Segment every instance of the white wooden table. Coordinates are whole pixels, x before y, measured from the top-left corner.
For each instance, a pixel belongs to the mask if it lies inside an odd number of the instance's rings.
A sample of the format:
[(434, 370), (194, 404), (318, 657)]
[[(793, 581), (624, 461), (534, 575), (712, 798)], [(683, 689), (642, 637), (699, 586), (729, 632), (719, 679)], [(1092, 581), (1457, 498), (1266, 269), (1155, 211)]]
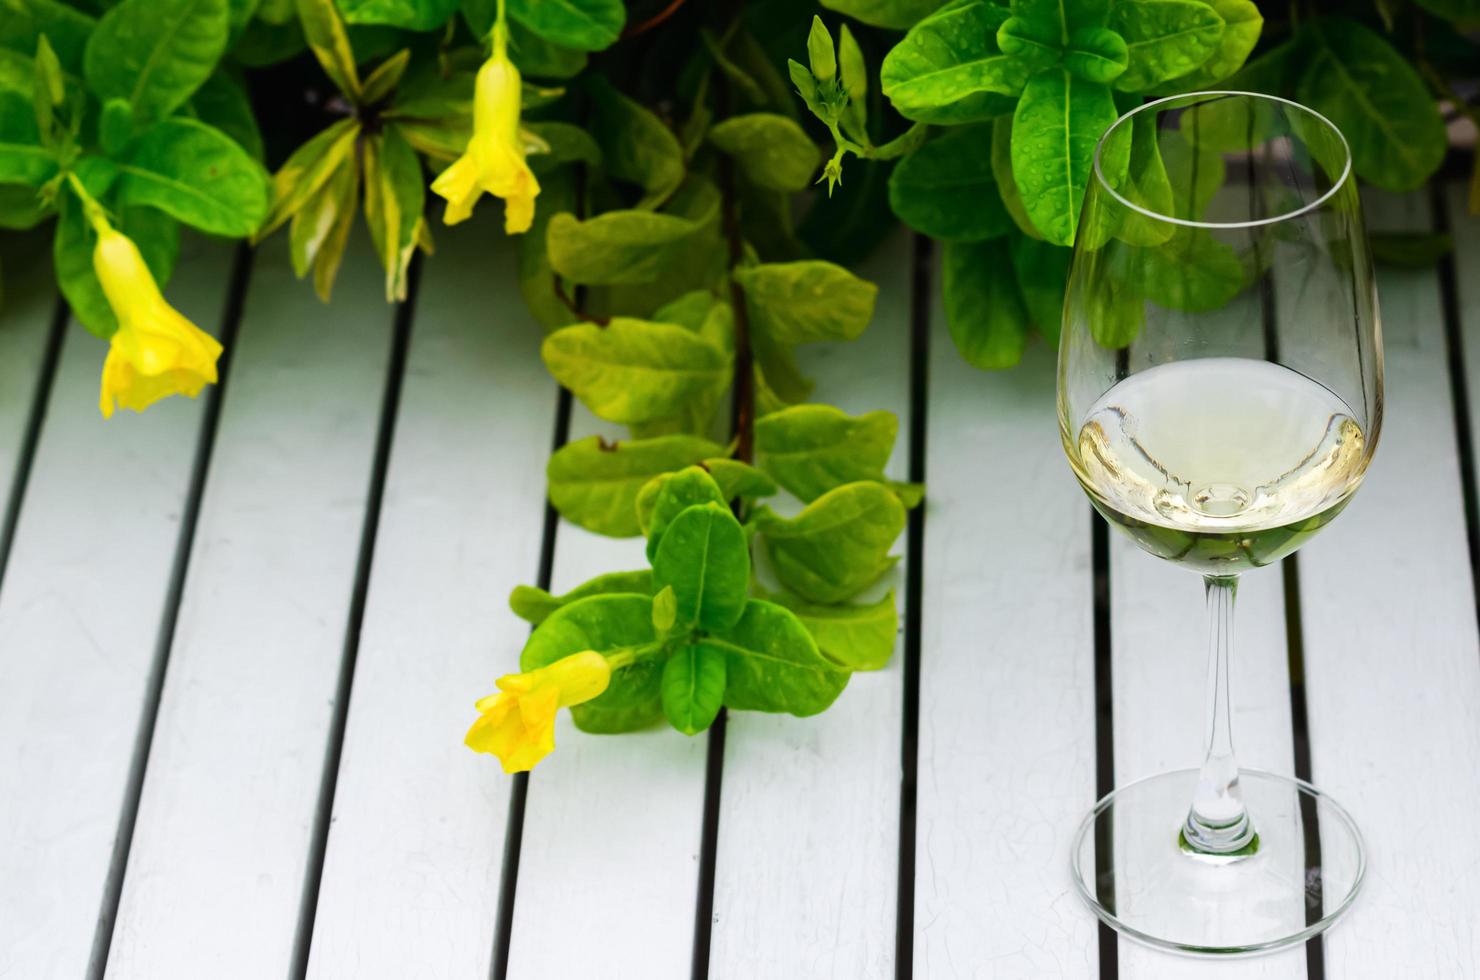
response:
[(542, 467), (553, 444), (601, 429), (579, 406), (571, 412), (538, 362), (539, 329), (522, 309), (494, 211), (440, 236), (411, 304), (387, 308), (369, 252), (352, 256), (328, 309), (292, 278), (281, 237), (252, 255), (200, 239), (187, 243), (170, 297), (230, 342), (220, 388), (103, 424), (95, 405), (102, 346), (63, 320), (42, 259), (24, 276), (11, 256), (0, 329), (0, 605), (0, 978), (595, 978), (599, 980), (1062, 977), (1450, 978), (1480, 975), (1480, 663), (1472, 550), (1477, 529), (1472, 444), (1480, 401), (1480, 224), (1463, 218), (1458, 189), (1371, 202), (1373, 228), (1454, 227), (1459, 253), (1436, 271), (1382, 270), (1390, 410), (1374, 470), (1347, 514), (1286, 566), (1247, 577), (1234, 674), (1243, 763), (1311, 777), (1349, 807), (1368, 836), (1371, 870), (1357, 908), (1322, 941), (1264, 958), (1216, 965), (1149, 952), (1100, 929), (1070, 889), (1067, 850), (1072, 829), (1101, 790), (1163, 768), (1191, 765), (1201, 726), (1202, 624), (1197, 580), (1104, 533), (1067, 470), (1054, 429), (1051, 353), (1037, 346), (1018, 371), (987, 375), (963, 365), (944, 336), (928, 254), (900, 236), (862, 270), (881, 285), (878, 313), (863, 342), (813, 352), (820, 394), (852, 411), (888, 407), (903, 418), (893, 475), (927, 480), (928, 506), (913, 518), (894, 583), (905, 611), (897, 655), (886, 671), (857, 676), (833, 710), (810, 720), (737, 713), (723, 730), (689, 740), (667, 729), (621, 738), (584, 737), (561, 720), (558, 750), (525, 784), (460, 744), (476, 699), (512, 664), (528, 630), (504, 604), (512, 585), (546, 579), (559, 591), (599, 571), (640, 565), (641, 542), (605, 540), (548, 518)]

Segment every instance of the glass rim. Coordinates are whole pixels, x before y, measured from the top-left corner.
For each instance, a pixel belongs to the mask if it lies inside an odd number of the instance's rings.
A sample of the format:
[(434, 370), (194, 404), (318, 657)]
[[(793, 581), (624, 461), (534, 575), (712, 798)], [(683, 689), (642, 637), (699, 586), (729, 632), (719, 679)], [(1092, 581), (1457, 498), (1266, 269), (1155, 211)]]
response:
[[(1350, 146), (1341, 130), (1328, 118), (1316, 110), (1295, 101), (1278, 96), (1238, 90), (1207, 90), (1167, 96), (1142, 104), (1121, 115), (1105, 131), (1097, 142), (1093, 157), (1093, 172), (1098, 185), (1123, 206), (1150, 219), (1186, 227), (1205, 229), (1237, 229), (1264, 226), (1304, 215), (1322, 206), (1343, 188), (1352, 174), (1353, 163)], [(1230, 222), (1213, 222), (1180, 218), (1147, 209), (1132, 202), (1120, 194), (1104, 176), (1101, 166), (1101, 153), (1110, 134), (1137, 114), (1175, 100), (1194, 98), (1202, 96), (1235, 96), (1274, 102), (1299, 110), (1317, 119), (1336, 135), (1344, 151), (1344, 166), (1340, 175), (1320, 197), (1292, 211), (1270, 217)]]

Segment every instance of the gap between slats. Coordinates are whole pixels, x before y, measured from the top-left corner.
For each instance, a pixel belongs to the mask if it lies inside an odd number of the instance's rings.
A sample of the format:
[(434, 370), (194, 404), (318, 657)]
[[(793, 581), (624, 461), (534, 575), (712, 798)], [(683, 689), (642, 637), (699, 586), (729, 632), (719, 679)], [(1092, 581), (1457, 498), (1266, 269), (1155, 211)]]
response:
[(146, 682), (141, 717), (131, 758), (112, 859), (108, 869), (88, 970), (89, 980), (101, 980), (105, 973), (156, 724), (203, 493), (218, 429), (221, 405), (230, 376), (233, 353), (255, 253), (244, 244), (237, 248), (223, 312), (219, 339), (224, 349), (217, 365), (218, 382), (205, 390), (195, 453), (161, 617), (156, 650)]
[(10, 492), (0, 524), (0, 585), (3, 583), (16, 530), (51, 392), (57, 371), (65, 329), (70, 317), (70, 311), (64, 299), (58, 297), (51, 321), (39, 369), (38, 381), (28, 413), (25, 431), (20, 446)]

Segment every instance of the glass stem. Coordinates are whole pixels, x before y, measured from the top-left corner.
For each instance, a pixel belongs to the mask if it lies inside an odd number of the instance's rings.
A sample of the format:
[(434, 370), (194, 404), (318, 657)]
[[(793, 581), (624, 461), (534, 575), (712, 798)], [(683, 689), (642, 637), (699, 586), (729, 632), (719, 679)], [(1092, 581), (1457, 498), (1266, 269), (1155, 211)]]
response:
[(1238, 576), (1209, 576), (1205, 576), (1209, 629), (1209, 651), (1206, 693), (1207, 729), (1204, 757), (1195, 794), (1181, 833), (1182, 849), (1199, 854), (1229, 857), (1251, 855), (1257, 847), (1257, 836), (1241, 797), (1238, 766), (1233, 744), (1229, 677), (1234, 635), (1234, 610)]

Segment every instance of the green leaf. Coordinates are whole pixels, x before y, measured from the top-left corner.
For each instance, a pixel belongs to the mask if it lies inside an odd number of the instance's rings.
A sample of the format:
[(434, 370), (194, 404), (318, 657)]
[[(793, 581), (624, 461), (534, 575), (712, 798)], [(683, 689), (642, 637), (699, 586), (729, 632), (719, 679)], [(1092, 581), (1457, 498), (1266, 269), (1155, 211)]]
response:
[(1003, 53), (1010, 56), (1025, 69), (1035, 71), (1059, 65), (1065, 54), (1066, 38), (1061, 37), (1057, 24), (1036, 23), (1026, 18), (1014, 16), (1006, 19), (998, 29), (996, 38), (998, 46)]
[(393, 92), (404, 76), (410, 60), (411, 52), (409, 48), (405, 48), (381, 62), (365, 79), (362, 98), (365, 103), (372, 105), (380, 102)]
[(992, 127), (987, 125), (953, 127), (902, 159), (889, 178), (889, 202), (894, 213), (912, 229), (942, 241), (979, 241), (1006, 234), (1014, 225), (997, 190), (991, 155)]
[[(1157, 115), (1151, 112), (1143, 112), (1132, 117), (1130, 127), (1119, 126), (1110, 139), (1130, 138), (1129, 161), (1126, 176), (1116, 187), (1117, 192), (1131, 204), (1153, 214), (1163, 216), (1179, 216), (1173, 197), (1173, 188), (1161, 151), (1163, 138), (1169, 143), (1175, 137), (1180, 144), (1187, 145), (1176, 133), (1169, 133), (1164, 137), (1159, 133)], [(1168, 240), (1176, 229), (1175, 225), (1128, 208), (1117, 207), (1113, 213), (1118, 225), (1114, 230), (1115, 235), (1127, 243), (1142, 246), (1158, 245)], [(1186, 183), (1179, 181), (1177, 187), (1194, 189), (1190, 180)], [(1220, 154), (1217, 158), (1220, 176), (1222, 163)]]
[(8, 49), (30, 57), (35, 53), (40, 36), (45, 35), (65, 70), (76, 75), (82, 67), (85, 45), (97, 22), (92, 17), (56, 0), (0, 0), (0, 48)]
[(844, 669), (852, 671), (872, 671), (885, 667), (894, 650), (898, 633), (898, 619), (894, 590), (876, 602), (863, 604), (825, 605), (809, 604), (785, 592), (769, 595), (768, 600), (791, 610), (811, 633), (822, 655)]
[(328, 77), (342, 92), (353, 100), (358, 99), (362, 91), (354, 53), (350, 45), (343, 21), (332, 0), (296, 0), (298, 14), (305, 40)]
[(671, 725), (683, 734), (693, 735), (708, 728), (713, 722), (724, 702), (727, 660), (724, 652), (711, 644), (697, 643), (684, 646), (669, 657), (664, 667), (661, 686), (663, 711)]
[(217, 70), (192, 96), (190, 103), (200, 121), (225, 133), (238, 143), (252, 158), (260, 163), (264, 160), (264, 146), (251, 103), (243, 86), (228, 74)]
[(640, 491), (652, 478), (723, 454), (724, 447), (705, 439), (682, 434), (611, 443), (594, 436), (566, 444), (553, 454), (546, 468), (550, 501), (565, 518), (589, 530), (613, 537), (633, 537), (642, 533), (635, 504)]
[(1231, 76), (1241, 68), (1259, 40), (1263, 24), (1263, 18), (1253, 0), (1206, 0), (1224, 21), (1224, 29), (1216, 50), (1199, 66), (1189, 73), (1166, 81), (1151, 91), (1154, 96), (1205, 90)]
[(361, 132), (359, 121), (346, 119), (333, 124), (320, 132), (296, 150), (272, 178), (272, 199), (268, 215), (254, 236), (254, 240), (261, 240), (303, 208), (330, 179), (344, 160), (353, 154)]
[(43, 199), (35, 189), (21, 184), (0, 184), (0, 229), (23, 231), (34, 227), (50, 215), (53, 206)]
[(313, 269), (315, 291), (323, 302), (329, 302), (348, 239), (348, 232), (355, 213), (360, 183), (360, 168), (353, 157), (346, 157), (329, 180), (293, 217), (290, 226), (290, 255), (296, 277), (303, 278)]
[(301, 54), (308, 47), (303, 28), (295, 16), (284, 24), (270, 23), (260, 18), (250, 21), (230, 46), (229, 52), (233, 61), (245, 68), (263, 68), (282, 63)]
[(749, 499), (774, 495), (778, 490), (776, 483), (764, 472), (738, 460), (726, 458), (705, 459), (702, 464), (719, 487), (726, 501), (739, 497)]
[(1011, 147), (1012, 115), (997, 117), (992, 123), (991, 164), (997, 189), (1003, 204), (1014, 223), (1022, 233), (1036, 240), (1042, 235), (1033, 224), (1024, 205), (1012, 173)]
[(216, 128), (193, 120), (176, 118), (157, 123), (142, 133), (118, 167), (120, 174), (116, 189), (120, 203), (155, 207), (192, 226), (209, 233), (235, 237), (249, 236), (260, 224), (268, 212), (268, 177), (260, 165), (236, 142)]
[(892, 412), (876, 411), (854, 417), (826, 404), (795, 405), (757, 419), (755, 426), (755, 450), (758, 465), (775, 478), (780, 485), (806, 503), (841, 485), (864, 480), (885, 482), (884, 469), (891, 457), (898, 430), (898, 419)]
[(1136, 257), (1139, 261), (1142, 294), (1165, 308), (1191, 312), (1206, 312), (1223, 307), (1245, 287), (1246, 280), (1244, 267), (1234, 249), (1202, 229), (1181, 227), (1165, 245), (1141, 250)]
[(676, 594), (672, 586), (668, 586), (663, 588), (653, 596), (652, 617), (653, 626), (659, 635), (666, 638), (677, 622), (678, 609)]
[(1344, 18), (1326, 17), (1309, 23), (1310, 54), (1297, 86), (1298, 100), (1326, 116), (1346, 136), (1356, 173), (1377, 186), (1394, 192), (1419, 188), (1441, 164), (1447, 148), (1446, 130), (1435, 102), (1418, 74), (1386, 40), (1366, 27)]
[(1033, 29), (1041, 36), (1052, 41), (1062, 47), (1067, 47), (1072, 33), (1077, 29), (1105, 26), (1111, 0), (1012, 0), (1011, 7), (1012, 14), (1033, 25)]
[(521, 585), (514, 588), (509, 599), (510, 607), (515, 614), (533, 625), (538, 625), (558, 609), (593, 595), (632, 594), (651, 596), (654, 592), (651, 569), (608, 573), (598, 576), (558, 597), (539, 587)]
[(1064, 62), (1066, 68), (1071, 74), (1090, 82), (1109, 83), (1124, 73), (1128, 65), (1128, 46), (1120, 35), (1106, 28), (1091, 27), (1078, 30), (1071, 36)]
[(1005, 239), (978, 243), (948, 243), (944, 249), (942, 285), (946, 318), (950, 335), (962, 357), (974, 367), (993, 370), (1016, 366), (1025, 350), (1029, 325), (1028, 312), (1019, 291), (1011, 262), (1009, 244)]
[(645, 107), (621, 94), (599, 75), (588, 84), (595, 110), (591, 125), (592, 134), (602, 148), (605, 170), (610, 177), (636, 184), (645, 192), (637, 207), (644, 209), (656, 208), (679, 188), (685, 176), (684, 154), (678, 139), (658, 117)]
[[(525, 77), (557, 79), (573, 78), (585, 68), (588, 60), (586, 52), (554, 44), (535, 34), (517, 21), (510, 20), (509, 27), (511, 56)], [(487, 36), (486, 28), (479, 36)]]
[[(92, 333), (106, 340), (117, 328), (117, 322), (93, 269), (92, 256), (96, 236), (83, 214), (81, 206), (69, 189), (61, 195), (59, 217), (53, 241), (53, 261), (58, 282), (74, 316)], [(167, 215), (149, 208), (126, 208), (116, 214), (115, 226), (134, 241), (156, 281), (162, 285), (168, 282), (178, 251), (178, 224)]]
[(552, 43), (582, 51), (600, 51), (617, 41), (625, 24), (626, 13), (621, 0), (508, 0), (508, 14), (535, 34)]
[(443, 26), (457, 9), (459, 0), (336, 0), (346, 22), (350, 24), (379, 24), (419, 31), (427, 31)]
[(29, 99), (9, 91), (0, 91), (0, 183), (18, 183), (38, 188), (57, 173), (57, 164), (51, 151), (42, 146), (34, 110)]
[(386, 298), (389, 303), (407, 298), (409, 268), (423, 221), (425, 185), (421, 163), (414, 151), (395, 125), (384, 126), (378, 137), (371, 137), (362, 148), (362, 163), (365, 186), (365, 213), (376, 248), (386, 273)]
[(881, 90), (903, 117), (919, 121), (943, 123), (972, 121), (1000, 114), (1010, 105), (1009, 98), (1020, 93), (1027, 78), (1026, 68), (998, 48), (997, 30), (1008, 17), (1007, 9), (982, 0), (956, 0), (915, 25), (884, 59), (881, 71)]
[(1164, 81), (1188, 74), (1206, 62), (1219, 48), (1224, 30), (1224, 22), (1215, 9), (1197, 0), (1117, 0), (1111, 25), (1127, 44), (1129, 61), (1126, 71), (1115, 80), (1115, 87), (1123, 91), (1135, 92), (1150, 88)]
[(690, 506), (678, 513), (662, 531), (653, 564), (653, 581), (657, 588), (672, 587), (677, 601), (678, 611), (677, 622), (685, 628), (716, 632), (727, 630), (738, 620), (745, 604), (751, 566), (746, 536), (733, 514), (721, 503), (711, 502)]
[(636, 505), (640, 524), (648, 538), (647, 555), (650, 562), (655, 559), (659, 544), (668, 526), (678, 515), (691, 507), (711, 502), (724, 507), (728, 502), (717, 483), (702, 466), (690, 466), (676, 472), (662, 474), (647, 483), (638, 494)]
[(1370, 235), (1370, 244), (1373, 257), (1377, 262), (1400, 268), (1430, 268), (1453, 250), (1453, 244), (1451, 235), (1423, 232), (1377, 232)]
[[(1192, 144), (1179, 132), (1169, 131), (1158, 134), (1157, 143), (1169, 186), (1166, 197), (1173, 209), (1169, 212), (1161, 209), (1162, 214), (1170, 213), (1183, 219), (1200, 220), (1216, 192), (1223, 186), (1226, 175), (1226, 167), (1222, 153), (1202, 142), (1197, 143), (1197, 153)], [(1149, 206), (1162, 200), (1159, 194), (1144, 197), (1142, 206)], [(1136, 170), (1133, 159), (1132, 174)], [(1162, 241), (1167, 237), (1164, 230)]]
[(633, 423), (672, 416), (690, 399), (702, 397), (730, 383), (730, 357), (709, 342), (683, 327), (617, 316), (605, 326), (582, 322), (553, 332), (545, 341), (540, 352), (549, 371), (597, 416), (614, 422)]
[(1070, 250), (1024, 236), (1015, 236), (1011, 243), (1011, 258), (1019, 290), (1031, 320), (1043, 336), (1056, 346), (1059, 340), (1064, 301), (1064, 295), (1071, 255)]
[[(564, 657), (589, 650), (608, 656), (625, 650), (648, 651), (656, 648), (657, 639), (652, 622), (652, 599), (646, 596), (618, 594), (589, 596), (552, 612), (531, 634), (520, 656), (520, 670), (529, 671), (554, 663)], [(581, 730), (596, 733), (620, 733), (645, 727), (662, 718), (660, 687), (663, 665), (660, 659), (642, 656), (633, 663), (613, 672), (608, 689), (595, 699), (571, 708), (572, 718)]]
[(942, 0), (821, 0), (821, 7), (844, 14), (871, 26), (904, 31), (942, 5)]
[(557, 166), (574, 162), (582, 162), (594, 167), (601, 164), (601, 149), (594, 139), (583, 129), (572, 124), (555, 121), (526, 121), (522, 127), (543, 142), (546, 147), (539, 153), (532, 152), (528, 158), (529, 165), (540, 175)]
[(810, 342), (857, 339), (873, 316), (877, 287), (835, 264), (817, 259), (786, 263), (768, 263), (735, 270), (734, 277), (745, 292), (752, 326), (764, 332), (771, 341), (788, 346)]
[(1108, 349), (1119, 349), (1129, 346), (1140, 332), (1145, 320), (1145, 299), (1130, 283), (1117, 284), (1112, 280), (1107, 280), (1107, 288), (1093, 291), (1086, 297), (1087, 307), (1085, 317), (1089, 323), (1091, 335), (1095, 342)]
[(558, 296), (555, 289), (556, 279), (549, 257), (546, 234), (550, 219), (556, 214), (572, 210), (576, 205), (576, 172), (569, 167), (541, 177), (541, 189), (532, 227), (522, 235), (515, 236), (519, 288), (526, 306), (545, 329), (555, 329), (570, 323), (573, 317), (571, 310)]
[(124, 0), (101, 17), (87, 43), (82, 66), (88, 87), (99, 99), (122, 98), (130, 102), (137, 120), (146, 125), (169, 115), (195, 92), (214, 70), (225, 48), (229, 29), (228, 0)]
[[(1029, 216), (1044, 238), (1057, 245), (1072, 244), (1097, 142), (1119, 116), (1109, 89), (1103, 85), (1082, 81), (1061, 70), (1051, 68), (1028, 82), (1014, 116), (1011, 155), (1015, 182)], [(1126, 161), (1124, 156), (1118, 161), (1106, 161), (1110, 173), (1123, 173)]]
[(689, 240), (708, 224), (671, 215), (639, 210), (620, 210), (607, 212), (582, 221), (569, 214), (558, 214), (551, 218), (546, 233), (550, 262), (556, 272), (576, 282), (595, 285), (634, 284), (656, 281), (689, 246)]
[(732, 709), (784, 712), (803, 717), (818, 713), (830, 706), (846, 685), (850, 675), (822, 656), (809, 632), (793, 612), (775, 603), (752, 599), (747, 602), (741, 620), (727, 633), (702, 640), (697, 643), (724, 654), (728, 680), (723, 702)]
[(816, 146), (797, 123), (788, 117), (772, 113), (751, 113), (727, 119), (711, 128), (708, 138), (716, 147), (733, 158), (748, 179), (759, 186), (785, 191), (799, 191), (809, 186), (822, 158)]
[(906, 510), (896, 494), (879, 482), (865, 481), (839, 486), (813, 501), (796, 518), (782, 519), (767, 507), (757, 508), (753, 524), (764, 536), (773, 567), (782, 583), (808, 601), (829, 604), (846, 600), (880, 577), (897, 561), (887, 554), (906, 524)]

